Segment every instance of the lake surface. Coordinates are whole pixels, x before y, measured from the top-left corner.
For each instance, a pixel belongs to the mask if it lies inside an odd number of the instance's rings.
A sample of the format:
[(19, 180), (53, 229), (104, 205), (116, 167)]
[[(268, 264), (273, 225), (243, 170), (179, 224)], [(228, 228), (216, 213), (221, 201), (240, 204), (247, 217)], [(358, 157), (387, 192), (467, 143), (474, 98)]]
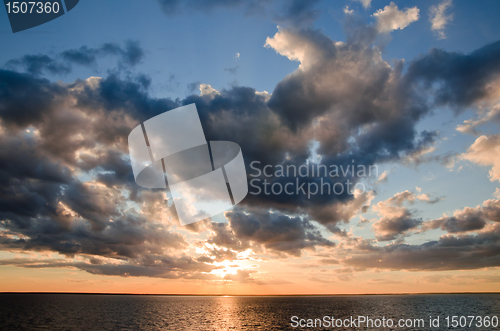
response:
[[(292, 315), (303, 320), (303, 325), (310, 319), (322, 319), (326, 316), (342, 319), (361, 316), (367, 316), (372, 319), (393, 319), (395, 324), (401, 319), (423, 319), (425, 323), (424, 327), (368, 327), (359, 325), (355, 328), (347, 327), (313, 328), (311, 329), (347, 330), (499, 330), (500, 326), (453, 328), (446, 326), (446, 316), (500, 316), (500, 294), (403, 295), (302, 297), (238, 297), (192, 296), (102, 295), (67, 294), (0, 294), (0, 330), (289, 330), (302, 328), (292, 328)], [(440, 327), (430, 327), (429, 316), (440, 317)]]

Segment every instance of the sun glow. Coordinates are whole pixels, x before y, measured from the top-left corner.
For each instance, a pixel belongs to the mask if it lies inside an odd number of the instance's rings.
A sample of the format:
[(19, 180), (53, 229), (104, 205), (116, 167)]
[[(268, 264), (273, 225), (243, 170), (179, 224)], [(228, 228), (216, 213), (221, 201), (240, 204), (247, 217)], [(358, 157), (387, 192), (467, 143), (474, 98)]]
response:
[(211, 271), (210, 273), (218, 276), (222, 278), (223, 278), (227, 275), (236, 275), (238, 270), (241, 270), (241, 267), (234, 261), (224, 260), (226, 261), (218, 262), (211, 263), (215, 266), (220, 267), (220, 269), (216, 269)]

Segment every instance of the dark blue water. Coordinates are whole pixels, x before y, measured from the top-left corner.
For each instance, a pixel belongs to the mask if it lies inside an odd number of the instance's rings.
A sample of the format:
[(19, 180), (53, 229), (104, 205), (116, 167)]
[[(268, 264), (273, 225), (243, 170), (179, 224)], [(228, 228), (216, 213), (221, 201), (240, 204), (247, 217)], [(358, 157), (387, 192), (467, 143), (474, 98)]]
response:
[[(212, 297), (113, 295), (49, 294), (0, 294), (0, 330), (285, 330), (292, 329), (292, 316), (304, 319), (321, 319), (325, 316), (333, 316), (337, 318), (347, 318), (351, 316), (366, 315), (373, 319), (390, 318), (396, 322), (400, 319), (423, 319), (425, 323), (424, 327), (393, 328), (359, 327), (355, 328), (333, 327), (325, 329), (335, 330), (499, 330), (499, 327), (447, 328), (445, 316), (500, 316), (500, 294), (414, 295), (354, 296), (308, 297)], [(440, 318), (440, 327), (430, 328), (429, 322), (429, 315)]]

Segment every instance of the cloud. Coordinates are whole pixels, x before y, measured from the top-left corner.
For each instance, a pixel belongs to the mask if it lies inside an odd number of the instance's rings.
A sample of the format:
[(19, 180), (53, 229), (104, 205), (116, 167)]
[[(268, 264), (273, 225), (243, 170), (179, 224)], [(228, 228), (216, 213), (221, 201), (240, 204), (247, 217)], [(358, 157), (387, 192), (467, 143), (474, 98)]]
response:
[(481, 105), (495, 105), (500, 97), (500, 42), (496, 42), (478, 49), (469, 54), (465, 54), (454, 52), (448, 52), (441, 49), (431, 49), (429, 54), (422, 56), (411, 63), (408, 68), (408, 73), (405, 78), (408, 84), (411, 84), (433, 98), (432, 103), (437, 106), (448, 105), (458, 113), (462, 112), (466, 107), (473, 106), (477, 107)]
[(474, 208), (466, 207), (464, 209), (456, 211), (452, 216), (445, 216), (439, 219), (425, 222), (422, 227), (425, 230), (440, 228), (449, 233), (459, 233), (482, 230), (486, 227), (489, 222), (496, 222), (500, 223), (500, 200), (488, 200), (484, 202), (482, 206), (478, 206)]
[(189, 93), (195, 93), (195, 91), (200, 90), (201, 84), (203, 84), (199, 81), (195, 81), (197, 82), (194, 82), (187, 84), (187, 89)]
[[(438, 133), (416, 130), (420, 121), (438, 105), (448, 104), (460, 107), (494, 101), (496, 94), (494, 88), (498, 73), (497, 45), (493, 44), (467, 55), (434, 50), (410, 63), (406, 74), (401, 60), (391, 65), (383, 60), (380, 47), (375, 43), (380, 33), (374, 26), (365, 26), (348, 16), (346, 41), (335, 41), (315, 29), (281, 29), (265, 43), (279, 54), (301, 63), (295, 71), (283, 78), (271, 94), (240, 86), (217, 90), (206, 83), (196, 82), (190, 87), (201, 90), (182, 99), (157, 98), (150, 95), (150, 80), (143, 75), (124, 75), (108, 73), (107, 77), (90, 77), (69, 83), (49, 81), (41, 76), (59, 71), (55, 64), (92, 66), (103, 54), (114, 56), (125, 66), (140, 63), (142, 56), (135, 46), (83, 48), (37, 62), (31, 59), (8, 70), (0, 70), (0, 243), (2, 250), (52, 252), (85, 262), (70, 261), (24, 262), (17, 265), (28, 267), (68, 267), (106, 275), (209, 279), (222, 279), (209, 272), (216, 269), (214, 262), (239, 259), (242, 254), (261, 254), (277, 258), (297, 257), (316, 250), (335, 250), (339, 246), (326, 234), (343, 241), (356, 241), (340, 224), (368, 211), (375, 196), (371, 191), (316, 196), (308, 199), (303, 195), (249, 195), (238, 207), (226, 214), (227, 225), (207, 221), (179, 230), (176, 215), (165, 191), (140, 189), (134, 181), (127, 149), (127, 134), (142, 121), (185, 104), (196, 103), (207, 139), (233, 141), (241, 145), (246, 163), (257, 160), (263, 164), (304, 166), (315, 152), (323, 165), (369, 165), (422, 159), (435, 144)], [(460, 233), (420, 246), (390, 244), (383, 248), (365, 243), (344, 262), (357, 268), (372, 267), (380, 259), (384, 268), (399, 268), (386, 259), (391, 254), (408, 262), (400, 268), (457, 268), (462, 258), (466, 267), (475, 268), (495, 263), (497, 206), (492, 202), (481, 207), (481, 216), (488, 221), (476, 236)], [(426, 194), (405, 191), (376, 205), (380, 217), (373, 227), (381, 240), (398, 239), (421, 228), (421, 221), (410, 208), (418, 202), (431, 203), (438, 201)], [(344, 178), (317, 177), (301, 179), (307, 185), (327, 179), (332, 183), (359, 183), (362, 177), (349, 170)], [(442, 222), (437, 226), (451, 232), (469, 228), (469, 219), (458, 214), (457, 221)], [(483, 155), (483, 144), (478, 144), (468, 152), (473, 160), (495, 167), (495, 163)], [(468, 96), (464, 87), (466, 82), (476, 83)], [(429, 261), (421, 260), (413, 255), (423, 251)], [(190, 244), (201, 250), (195, 253), (185, 250)], [(240, 272), (240, 281), (254, 277)], [(464, 248), (447, 248), (455, 241)], [(468, 259), (467, 250), (475, 254), (476, 259)], [(472, 74), (461, 67), (478, 69)], [(311, 142), (317, 142), (318, 148), (312, 151)], [(4, 261), (13, 266), (16, 261)]]
[(34, 75), (40, 75), (45, 72), (55, 75), (66, 74), (70, 72), (71, 68), (67, 64), (59, 62), (46, 55), (38, 54), (40, 55), (25, 55), (19, 59), (11, 60), (6, 63), (6, 67), (12, 68), (19, 67), (23, 67), (27, 73)]
[[(333, 41), (317, 31), (305, 30), (298, 32), (281, 29), (275, 36), (266, 40), (266, 46), (291, 60), (300, 62), (299, 68), (279, 82), (273, 92), (268, 104), (284, 124), (296, 135), (318, 141), (320, 145), (318, 152), (326, 163), (338, 163), (340, 156), (347, 151), (356, 151), (351, 157), (359, 163), (373, 163), (377, 160), (394, 158), (398, 159), (405, 154), (411, 154), (433, 143), (435, 134), (431, 132), (417, 133), (414, 128), (416, 121), (429, 110), (413, 91), (404, 89), (407, 85), (401, 84), (401, 68), (398, 64), (394, 69), (381, 58), (381, 51), (376, 47), (369, 47), (374, 38), (366, 39), (364, 34), (348, 33), (348, 43)], [(357, 152), (365, 156), (358, 159)]]
[(485, 227), (486, 223), (482, 216), (481, 212), (473, 208), (466, 208), (460, 212), (456, 212), (454, 216), (450, 217), (445, 217), (432, 221), (428, 223), (424, 224), (424, 229), (434, 229), (439, 227), (443, 230), (452, 233), (474, 231), (482, 229)]
[(250, 248), (249, 241), (243, 240), (236, 236), (231, 226), (227, 223), (211, 223), (210, 226), (211, 233), (207, 242), (214, 245), (225, 248), (235, 251), (242, 251)]
[(402, 206), (404, 202), (408, 202), (408, 203), (412, 204), (419, 200), (420, 201), (424, 201), (428, 203), (434, 203), (438, 201), (439, 201), (439, 199), (431, 201), (430, 200), (429, 196), (427, 194), (423, 194), (415, 195), (416, 194), (407, 190), (396, 194), (392, 197), (388, 199), (383, 202), (384, 205), (389, 205), (387, 204), (398, 206)]
[(232, 74), (236, 74), (238, 69), (241, 67), (238, 66), (234, 66), (236, 67), (229, 68), (225, 68), (224, 71), (227, 71)]
[(107, 56), (119, 56), (118, 67), (131, 67), (137, 65), (144, 57), (144, 52), (137, 41), (127, 40), (124, 48), (114, 43), (107, 43), (95, 48), (91, 48), (84, 46), (77, 49), (72, 49), (66, 50), (58, 54), (53, 58), (43, 54), (33, 55), (26, 55), (18, 59), (14, 59), (7, 62), (5, 66), (10, 69), (23, 68), (26, 72), (36, 76), (46, 73), (54, 75), (60, 75), (69, 73), (72, 69), (72, 65), (78, 65), (90, 67), (97, 65), (97, 59)]
[[(3, 82), (0, 92), (4, 97), (0, 103), (1, 116), (0, 177), (2, 183), (0, 213), (2, 232), (0, 244), (3, 249), (42, 251), (51, 251), (70, 256), (91, 255), (120, 260), (131, 268), (121, 265), (113, 269), (113, 265), (93, 266), (77, 265), (80, 269), (99, 274), (172, 276), (159, 268), (142, 270), (139, 266), (150, 259), (161, 259), (166, 256), (176, 258), (187, 245), (186, 239), (172, 229), (177, 223), (175, 212), (168, 205), (165, 193), (143, 190), (135, 185), (128, 158), (126, 138), (131, 129), (140, 121), (181, 105), (169, 99), (156, 99), (149, 97), (145, 85), (131, 76), (124, 80), (114, 75), (103, 78), (94, 77), (68, 84), (52, 82), (25, 74), (2, 70), (0, 76)], [(315, 250), (315, 246), (333, 247), (333, 242), (326, 240), (309, 220), (277, 214), (268, 214), (257, 209), (236, 216), (235, 210), (230, 218), (232, 227), (211, 227), (218, 234), (207, 240), (215, 244), (240, 251), (249, 247), (261, 247), (277, 254), (300, 255), (303, 249)], [(247, 155), (277, 157), (275, 152), (261, 148), (267, 143), (264, 136), (260, 142), (250, 130), (260, 130), (251, 122), (260, 116), (265, 119), (272, 115), (265, 105), (265, 97), (258, 95), (254, 89), (237, 87), (219, 92), (204, 84), (202, 96), (191, 96), (182, 102), (190, 103), (194, 99), (198, 105), (207, 135), (211, 140), (227, 139), (231, 136), (243, 144)], [(253, 233), (247, 231), (251, 220), (255, 220), (261, 229)], [(233, 254), (213, 251), (217, 259), (235, 258)], [(225, 124), (225, 120), (237, 121), (244, 119), (235, 127)], [(282, 154), (288, 149), (277, 145)], [(211, 114), (227, 114), (214, 118)], [(90, 178), (82, 182), (80, 176)], [(230, 237), (232, 231), (239, 236)], [(24, 97), (29, 91), (31, 98)], [(199, 262), (209, 263), (210, 259)]]
[(384, 33), (390, 32), (394, 30), (403, 29), (413, 22), (417, 21), (419, 18), (419, 10), (417, 7), (407, 8), (404, 10), (399, 10), (397, 5), (393, 2), (391, 2), (390, 5), (384, 7), (384, 9), (380, 9), (372, 15), (378, 20), (376, 26), (379, 32)]
[(417, 195), (414, 193), (407, 190), (396, 194), (394, 196), (384, 201), (378, 202), (374, 209), (374, 211), (378, 212), (380, 217), (372, 226), (376, 236), (379, 241), (385, 241), (394, 240), (406, 234), (411, 230), (415, 231), (422, 223), (422, 220), (413, 217), (413, 212), (402, 204), (407, 203), (412, 205), (417, 201), (421, 201), (429, 203), (434, 203), (440, 200), (431, 200), (427, 194), (421, 194)]
[(351, 11), (348, 6), (345, 6), (343, 10), (346, 15), (352, 15), (354, 12), (355, 11), (351, 9)]
[(180, 278), (209, 280), (217, 278), (207, 273), (216, 268), (206, 264), (197, 262), (186, 256), (177, 259), (167, 258), (163, 258), (160, 260), (147, 261), (145, 260), (135, 265), (97, 262), (94, 260), (74, 262), (63, 259), (42, 259), (36, 260), (24, 258), (4, 259), (0, 261), (0, 265), (14, 266), (18, 267), (35, 269), (46, 268), (74, 268), (85, 271), (92, 274), (99, 275), (130, 277), (150, 277), (172, 279), (176, 279)]
[(367, 245), (365, 249), (370, 249), (361, 251), (344, 260), (345, 264), (352, 267), (397, 270), (423, 271), (436, 270), (466, 270), (479, 269), (498, 266), (500, 262), (500, 224), (496, 224), (487, 231), (474, 235), (466, 235), (460, 236), (446, 235), (441, 237), (436, 241), (430, 241), (420, 245), (412, 245), (396, 243), (381, 247)]
[(121, 64), (129, 66), (135, 66), (144, 58), (144, 52), (137, 41), (132, 41), (130, 40), (125, 43), (125, 47), (123, 48), (116, 44), (112, 43), (107, 43), (97, 48), (89, 48), (85, 46), (78, 49), (66, 50), (59, 55), (65, 60), (71, 63), (87, 66), (96, 64), (97, 57), (100, 57), (108, 55), (120, 56)]
[(333, 232), (339, 234), (339, 230), (337, 227), (337, 223), (341, 222), (348, 223), (356, 215), (360, 213), (366, 213), (371, 204), (371, 202), (375, 197), (373, 191), (363, 192), (360, 190), (355, 190), (352, 199), (345, 201), (338, 201), (322, 206), (316, 206), (309, 211), (310, 216), (316, 221), (327, 226), (328, 229)]
[(431, 6), (429, 9), (429, 20), (431, 23), (431, 29), (438, 34), (438, 39), (446, 39), (446, 35), (444, 31), (446, 26), (449, 22), (453, 20), (453, 14), (445, 14), (448, 8), (450, 8), (452, 4), (452, 0), (443, 0), (440, 4)]
[(216, 96), (220, 95), (220, 92), (213, 88), (211, 85), (207, 84), (200, 84), (199, 88), (200, 92), (200, 96), (206, 96), (211, 98), (212, 99)]
[(239, 238), (255, 242), (261, 244), (266, 248), (271, 250), (284, 252), (291, 255), (300, 256), (302, 249), (314, 249), (315, 246), (334, 246), (334, 243), (324, 238), (309, 220), (298, 217), (291, 217), (277, 213), (259, 210), (252, 210), (250, 214), (237, 209), (232, 211), (227, 212), (226, 215), (235, 234)]
[[(2, 229), (0, 244), (3, 250), (50, 251), (69, 256), (93, 255), (121, 261), (129, 266), (116, 266), (116, 274), (140, 273), (142, 269), (137, 266), (155, 257), (160, 261), (167, 252), (183, 251), (187, 244), (183, 236), (170, 230), (175, 221), (174, 215), (166, 204), (164, 195), (143, 191), (134, 184), (126, 147), (126, 136), (137, 123), (137, 107), (144, 111), (144, 106), (153, 106), (140, 100), (142, 87), (137, 83), (131, 82), (125, 83), (112, 76), (107, 79), (92, 78), (70, 84), (54, 83), (22, 73), (0, 70), (0, 76), (3, 83), (0, 93), (3, 97), (0, 102), (1, 115), (0, 146), (0, 221)], [(112, 274), (113, 265), (93, 267), (81, 265), (75, 267), (95, 273)], [(80, 181), (79, 176), (89, 177), (85, 182)], [(163, 104), (155, 110), (162, 113)], [(136, 93), (121, 93), (133, 89)]]
[(456, 130), (460, 132), (474, 135), (478, 135), (479, 133), (476, 127), (485, 124), (492, 122), (500, 123), (500, 104), (497, 104), (491, 107), (488, 107), (488, 109), (484, 110), (480, 108), (477, 115), (477, 119), (473, 119), (465, 120), (462, 124), (457, 126)]
[(411, 218), (411, 213), (405, 208), (393, 208), (396, 210), (391, 210), (390, 213), (386, 211), (386, 215), (379, 220), (373, 224), (373, 228), (379, 241), (385, 241), (394, 240), (400, 235), (404, 235), (410, 230), (415, 229), (423, 223), (420, 219)]
[(500, 134), (495, 135), (491, 135), (487, 136), (485, 135), (478, 137), (474, 143), (470, 146), (466, 152), (461, 155), (461, 158), (481, 165), (488, 166), (493, 166), (489, 172), (489, 177), (492, 182), (497, 180), (500, 181)]
[(371, 5), (371, 1), (373, 0), (354, 0), (361, 3), (365, 9), (370, 8)]
[(384, 171), (378, 178), (376, 183), (378, 184), (382, 183), (386, 183), (388, 180), (388, 171)]

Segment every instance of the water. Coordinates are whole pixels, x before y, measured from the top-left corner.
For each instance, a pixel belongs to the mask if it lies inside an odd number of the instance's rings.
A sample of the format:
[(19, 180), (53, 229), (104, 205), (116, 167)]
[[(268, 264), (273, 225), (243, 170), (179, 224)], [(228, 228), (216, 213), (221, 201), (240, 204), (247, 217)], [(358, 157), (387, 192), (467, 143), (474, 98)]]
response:
[[(401, 318), (424, 318), (425, 327), (399, 328), (368, 328), (358, 327), (357, 330), (465, 330), (470, 328), (447, 328), (444, 318), (449, 315), (500, 316), (500, 294), (413, 295), (353, 296), (308, 297), (238, 297), (103, 295), (65, 294), (0, 294), (0, 330), (286, 330), (291, 329), (291, 316), (302, 318), (321, 318), (325, 315), (346, 318), (352, 315), (368, 315), (373, 319), (385, 317), (392, 318), (397, 322)], [(440, 316), (440, 327), (429, 328), (429, 315)], [(500, 327), (482, 328), (473, 328), (475, 330), (499, 330)], [(355, 328), (330, 328), (330, 330), (352, 330)]]

